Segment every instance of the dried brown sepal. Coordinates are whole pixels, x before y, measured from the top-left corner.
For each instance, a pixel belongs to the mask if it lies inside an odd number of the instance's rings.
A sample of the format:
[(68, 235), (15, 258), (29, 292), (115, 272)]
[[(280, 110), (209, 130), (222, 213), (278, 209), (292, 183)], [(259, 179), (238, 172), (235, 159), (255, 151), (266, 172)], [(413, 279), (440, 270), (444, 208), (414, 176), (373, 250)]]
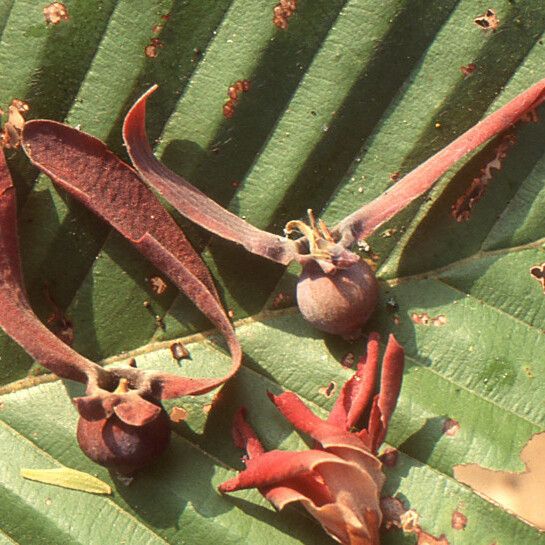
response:
[[(98, 139), (61, 123), (45, 120), (35, 120), (26, 124), (23, 133), (23, 148), (30, 160), (56, 183), (114, 227), (181, 290), (187, 295), (224, 335), (232, 355), (233, 363), (227, 375), (218, 379), (185, 379), (185, 383), (176, 385), (172, 380), (165, 380), (161, 387), (161, 397), (166, 398), (204, 393), (220, 385), (237, 371), (241, 361), (241, 349), (231, 324), (221, 304), (210, 273), (181, 230), (132, 168), (118, 158)], [(161, 381), (156, 381), (157, 388)]]
[(338, 234), (348, 247), (354, 241), (365, 239), (379, 227), (424, 193), (450, 168), (459, 160), (499, 133), (508, 129), (526, 114), (542, 104), (545, 99), (545, 79), (538, 82), (461, 135), (448, 145), (404, 177), (380, 196), (341, 221), (333, 231), (334, 235)]
[(294, 242), (256, 228), (222, 207), (181, 177), (172, 172), (156, 159), (149, 145), (145, 126), (146, 104), (147, 99), (158, 87), (153, 85), (133, 106), (125, 118), (123, 129), (123, 137), (130, 157), (136, 169), (145, 180), (182, 214), (192, 221), (223, 238), (242, 244), (249, 251), (285, 265), (294, 259), (297, 252), (296, 246)]

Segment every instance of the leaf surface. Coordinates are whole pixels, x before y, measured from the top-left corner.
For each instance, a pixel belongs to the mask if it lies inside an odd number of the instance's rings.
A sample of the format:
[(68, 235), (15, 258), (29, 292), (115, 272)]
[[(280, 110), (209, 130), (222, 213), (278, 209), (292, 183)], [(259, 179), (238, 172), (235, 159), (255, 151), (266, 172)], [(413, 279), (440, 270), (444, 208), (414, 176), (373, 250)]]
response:
[[(280, 234), (286, 221), (301, 217), (310, 206), (332, 225), (372, 199), (450, 141), (543, 76), (545, 16), (540, 0), (517, 3), (501, 0), (494, 4), (501, 27), (486, 33), (472, 22), (491, 6), (468, 0), (429, 2), (422, 0), (302, 0), (284, 32), (272, 25), (272, 0), (134, 0), (66, 1), (71, 19), (47, 27), (40, 4), (29, 0), (11, 0), (0, 5), (0, 106), (5, 110), (14, 97), (30, 103), (30, 117), (64, 120), (102, 139), (125, 159), (119, 126), (132, 101), (154, 82), (160, 87), (148, 104), (148, 129), (158, 158), (213, 198), (258, 227)], [(451, 169), (430, 192), (369, 240), (381, 285), (381, 301), (367, 331), (393, 332), (407, 351), (407, 365), (401, 396), (386, 442), (400, 449), (397, 466), (389, 470), (384, 495), (395, 495), (420, 514), (423, 529), (436, 537), (444, 533), (451, 544), (545, 543), (545, 535), (453, 479), (453, 465), (468, 463), (510, 471), (523, 471), (518, 454), (531, 436), (545, 428), (545, 385), (544, 293), (529, 269), (545, 262), (544, 107), (537, 123), (520, 123), (514, 131), (516, 140), (466, 222), (456, 223), (450, 209), (494, 154), (497, 139)], [(267, 448), (303, 448), (305, 444), (275, 410), (265, 393), (293, 390), (321, 414), (334, 402), (322, 393), (333, 382), (337, 389), (352, 374), (339, 363), (348, 352), (361, 353), (363, 342), (352, 344), (319, 333), (305, 324), (291, 302), (297, 271), (262, 260), (177, 218), (210, 266), (227, 308), (233, 311), (246, 360), (242, 371), (224, 387), (210, 411), (213, 394), (168, 402), (188, 410), (188, 419), (176, 425), (172, 444), (160, 462), (126, 486), (84, 457), (75, 440), (76, 413), (68, 397), (81, 394), (78, 385), (53, 381), (5, 335), (0, 340), (0, 544), (145, 543), (332, 544), (305, 511), (291, 508), (278, 515), (255, 490), (220, 496), (215, 487), (243, 466), (228, 432), (237, 407), (247, 405), (251, 421)], [(163, 294), (154, 293), (149, 278), (159, 274), (127, 242), (32, 169), (19, 151), (7, 155), (18, 193), (23, 267), (31, 304), (45, 323), (54, 313), (53, 302), (62, 309), (74, 330), (74, 348), (95, 361), (120, 361), (130, 352), (142, 368), (176, 369), (169, 345), (181, 336), (192, 357), (179, 363), (188, 375), (213, 377), (229, 368), (229, 358), (218, 339), (203, 334), (211, 326), (171, 284)], [(60, 464), (90, 473), (113, 486), (113, 497), (102, 497), (26, 481), (19, 476), (21, 467), (56, 467)], [(240, 79), (251, 79), (251, 89), (238, 100), (233, 119), (222, 116), (228, 87)], [(383, 544), (415, 543), (415, 537), (393, 530), (383, 531)], [(453, 530), (450, 519), (456, 509), (469, 518), (465, 530)], [(155, 36), (162, 41), (153, 59), (143, 52)], [(449, 418), (460, 425), (455, 435), (443, 433)], [(460, 69), (472, 62), (477, 69), (466, 78)]]

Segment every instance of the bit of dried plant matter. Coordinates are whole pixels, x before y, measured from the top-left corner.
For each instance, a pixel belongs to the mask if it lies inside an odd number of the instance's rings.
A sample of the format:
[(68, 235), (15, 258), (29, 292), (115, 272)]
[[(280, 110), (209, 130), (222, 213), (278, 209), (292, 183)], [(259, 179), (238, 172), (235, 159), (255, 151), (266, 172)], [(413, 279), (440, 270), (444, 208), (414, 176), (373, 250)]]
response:
[[(304, 235), (296, 240), (279, 237), (256, 228), (218, 205), (184, 179), (168, 169), (155, 158), (148, 143), (145, 125), (146, 101), (156, 89), (156, 85), (147, 91), (133, 106), (126, 117), (123, 129), (123, 135), (128, 152), (135, 167), (142, 177), (183, 215), (216, 235), (244, 246), (248, 251), (285, 265), (294, 260), (304, 267), (298, 290), (298, 304), (305, 318), (323, 331), (352, 337), (368, 319), (377, 301), (377, 282), (368, 280), (373, 274), (350, 249), (353, 244), (364, 239), (421, 195), (431, 188), (435, 181), (459, 160), (497, 134), (509, 128), (528, 112), (533, 110), (545, 100), (545, 80), (542, 80), (473, 127), (399, 181), (379, 197), (345, 218), (332, 230), (309, 214), (310, 226), (299, 221), (289, 222), (286, 227), (287, 232), (298, 232)], [(312, 288), (319, 282), (326, 288), (319, 290)]]
[[(272, 401), (284, 416), (300, 431), (309, 435), (315, 440), (316, 448), (307, 451), (293, 452), (277, 450), (266, 452), (254, 431), (246, 420), (244, 408), (235, 417), (233, 436), (236, 446), (247, 450), (246, 469), (237, 476), (221, 484), (218, 489), (223, 493), (256, 487), (278, 510), (293, 502), (300, 502), (320, 523), (326, 532), (345, 545), (379, 545), (379, 529), (382, 517), (379, 501), (384, 478), (376, 453), (386, 434), (389, 421), (396, 404), (401, 385), (404, 358), (402, 349), (391, 335), (384, 355), (380, 391), (373, 397), (378, 370), (379, 346), (378, 334), (370, 334), (366, 359), (360, 360), (356, 373), (344, 386), (327, 420), (317, 417), (292, 391), (277, 396), (269, 395)], [(352, 430), (369, 406), (371, 407), (366, 427), (357, 433)]]
[(69, 15), (67, 7), (63, 3), (59, 2), (54, 2), (43, 8), (43, 12), (46, 23), (52, 25), (56, 25), (63, 21), (69, 20)]
[(459, 197), (452, 207), (451, 212), (452, 217), (458, 222), (466, 221), (470, 219), (471, 212), (474, 207), (483, 197), (493, 177), (492, 169), (501, 170), (503, 161), (507, 155), (508, 149), (516, 144), (516, 137), (512, 134), (507, 133), (502, 139), (495, 151), (494, 158), (487, 163), (481, 170), (481, 175), (475, 178), (463, 195)]
[(191, 378), (155, 371), (142, 371), (129, 366), (106, 370), (78, 354), (46, 328), (32, 310), (27, 299), (21, 272), (17, 231), (16, 202), (15, 189), (2, 151), (0, 154), (0, 309), (0, 327), (33, 357), (59, 377), (78, 381), (86, 384), (86, 395), (73, 400), (80, 415), (77, 434), (80, 447), (94, 461), (128, 474), (152, 462), (167, 446), (170, 434), (169, 419), (161, 404), (161, 399), (205, 393), (222, 384), (239, 369), (242, 352), (231, 325), (222, 308), (208, 271), (172, 219), (130, 168), (109, 152), (101, 142), (78, 131), (52, 122), (44, 121), (27, 124), (23, 133), (24, 148), (37, 165), (68, 191), (113, 224), (139, 249), (172, 279), (220, 329), (226, 338), (232, 354), (232, 366), (225, 376), (218, 378)]
[(177, 360), (190, 358), (190, 353), (183, 343), (179, 342), (176, 342), (169, 346), (173, 357), (173, 358)]
[(495, 11), (492, 9), (487, 9), (484, 14), (474, 19), (474, 23), (481, 28), (486, 31), (495, 31), (499, 26), (500, 22), (497, 16)]
[(30, 108), (29, 104), (15, 97), (8, 108), (8, 119), (3, 128), (0, 143), (1, 147), (8, 149), (14, 149), (19, 147), (21, 132), (25, 123), (25, 115), (29, 112)]
[(439, 315), (435, 317), (431, 317), (428, 313), (411, 313), (411, 319), (415, 324), (429, 326), (433, 326), (437, 327), (445, 325), (447, 322), (447, 318), (443, 315)]
[(159, 276), (153, 276), (149, 278), (149, 282), (152, 288), (152, 289), (157, 295), (161, 295), (165, 293), (168, 287), (165, 281)]
[(402, 527), (401, 517), (407, 512), (407, 510), (403, 503), (399, 498), (388, 496), (380, 499), (380, 505), (383, 517), (383, 521), (382, 523), (385, 529), (397, 528), (401, 529)]

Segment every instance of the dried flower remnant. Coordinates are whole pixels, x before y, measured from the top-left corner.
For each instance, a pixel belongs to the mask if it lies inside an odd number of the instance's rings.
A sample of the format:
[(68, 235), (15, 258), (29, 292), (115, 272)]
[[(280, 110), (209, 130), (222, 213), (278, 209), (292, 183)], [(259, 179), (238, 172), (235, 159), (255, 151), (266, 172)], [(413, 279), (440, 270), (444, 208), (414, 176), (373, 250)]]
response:
[(487, 9), (484, 14), (474, 19), (474, 23), (478, 26), (485, 31), (495, 31), (499, 26), (500, 22), (497, 16), (495, 11), (492, 9)]
[(459, 67), (465, 79), (471, 75), (476, 71), (477, 67), (478, 66), (474, 63), (470, 63), (470, 64), (463, 66)]
[(229, 100), (224, 104), (223, 109), (223, 113), (224, 117), (229, 118), (233, 117), (235, 110), (236, 105), (238, 100), (241, 93), (249, 91), (252, 83), (248, 80), (239, 80), (234, 84), (229, 87), (227, 93)]
[(435, 317), (431, 317), (428, 313), (411, 313), (411, 319), (414, 323), (418, 325), (433, 326), (437, 327), (445, 325), (447, 322), (447, 318), (443, 315), (439, 315)]
[(302, 234), (296, 241), (260, 230), (218, 205), (184, 179), (168, 169), (156, 159), (148, 143), (145, 125), (146, 101), (156, 89), (156, 85), (147, 91), (134, 105), (125, 118), (123, 136), (129, 154), (136, 169), (145, 180), (185, 217), (218, 236), (240, 244), (253, 253), (284, 265), (297, 261), (303, 268), (297, 290), (297, 303), (304, 317), (317, 328), (330, 333), (351, 337), (356, 336), (372, 313), (378, 300), (378, 287), (373, 270), (349, 249), (359, 241), (363, 240), (425, 192), (448, 170), (458, 161), (494, 136), (511, 127), (527, 112), (533, 110), (545, 100), (545, 80), (542, 80), (464, 133), (447, 146), (400, 180), (379, 197), (348, 216), (331, 229), (310, 217), (310, 226), (300, 222), (288, 222), (287, 231)]
[(545, 262), (537, 266), (534, 266), (530, 268), (530, 275), (540, 283), (544, 293), (545, 293)]
[[(169, 418), (161, 403), (163, 399), (206, 393), (221, 385), (239, 369), (242, 355), (238, 340), (221, 304), (209, 271), (177, 225), (132, 169), (112, 154), (103, 143), (75, 129), (50, 121), (33, 121), (25, 125), (22, 136), (24, 149), (31, 161), (63, 188), (109, 222), (194, 302), (198, 307), (218, 328), (225, 337), (232, 355), (232, 365), (223, 377), (215, 378), (191, 378), (159, 371), (141, 370), (129, 366), (104, 369), (71, 349), (44, 326), (33, 312), (26, 298), (20, 267), (16, 222), (15, 192), (3, 154), (0, 154), (0, 274), (4, 280), (0, 287), (0, 327), (41, 364), (60, 377), (82, 382), (86, 385), (85, 395), (73, 400), (80, 416), (77, 429), (78, 443), (86, 455), (96, 462), (124, 474), (131, 474), (154, 461), (167, 447), (170, 435)], [(109, 172), (107, 179), (103, 174), (104, 170)]]
[(455, 510), (452, 515), (451, 525), (454, 530), (463, 530), (466, 528), (468, 521), (467, 516), (465, 516), (462, 512)]
[(457, 200), (451, 207), (451, 215), (459, 223), (470, 219), (472, 210), (475, 206), (483, 197), (493, 177), (492, 169), (501, 170), (503, 161), (507, 155), (508, 150), (516, 143), (516, 137), (512, 134), (506, 134), (496, 149), (494, 158), (490, 161), (481, 169), (481, 173), (479, 177), (474, 178), (467, 190)]
[(63, 3), (59, 2), (54, 2), (43, 8), (43, 12), (46, 23), (52, 25), (56, 25), (63, 21), (69, 20), (69, 15), (67, 7)]
[(289, 18), (293, 15), (297, 8), (297, 0), (280, 0), (280, 2), (274, 7), (273, 12), (273, 24), (277, 27), (281, 29), (288, 29), (288, 22)]
[[(266, 452), (246, 418), (244, 408), (235, 417), (233, 436), (236, 446), (246, 450), (246, 468), (237, 476), (221, 484), (218, 489), (223, 493), (255, 487), (279, 510), (289, 503), (299, 502), (318, 520), (326, 532), (344, 545), (379, 545), (379, 528), (381, 523), (380, 494), (385, 478), (381, 470), (381, 464), (376, 455), (378, 448), (383, 441), (400, 391), (403, 369), (404, 351), (390, 335), (383, 362), (380, 391), (373, 397), (378, 370), (379, 344), (378, 334), (370, 334), (366, 358), (362, 358), (353, 377), (345, 383), (327, 421), (318, 417), (292, 392), (269, 396), (281, 413), (299, 430), (314, 439), (316, 447), (310, 450), (293, 452), (276, 450)], [(366, 427), (360, 431), (352, 431), (369, 406), (371, 407)]]

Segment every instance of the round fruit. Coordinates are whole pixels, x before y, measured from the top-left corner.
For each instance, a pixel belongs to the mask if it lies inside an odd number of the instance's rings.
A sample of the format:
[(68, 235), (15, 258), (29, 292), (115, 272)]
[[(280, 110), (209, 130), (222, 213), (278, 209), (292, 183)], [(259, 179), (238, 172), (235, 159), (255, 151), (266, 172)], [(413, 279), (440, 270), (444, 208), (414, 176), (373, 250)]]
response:
[(157, 417), (146, 425), (140, 426), (131, 426), (119, 419), (115, 413), (109, 417), (96, 420), (88, 420), (81, 417), (78, 422), (77, 433), (78, 443), (85, 454), (95, 462), (125, 475), (131, 475), (137, 470), (149, 464), (162, 454), (169, 442), (170, 434), (169, 417), (163, 408)]
[(353, 337), (357, 335), (376, 307), (378, 296), (378, 285), (373, 270), (361, 260), (346, 269), (337, 269), (331, 273), (325, 273), (315, 260), (305, 264), (297, 285), (297, 300), (299, 308), (305, 319), (317, 328), (328, 333), (337, 334), (346, 337)]

